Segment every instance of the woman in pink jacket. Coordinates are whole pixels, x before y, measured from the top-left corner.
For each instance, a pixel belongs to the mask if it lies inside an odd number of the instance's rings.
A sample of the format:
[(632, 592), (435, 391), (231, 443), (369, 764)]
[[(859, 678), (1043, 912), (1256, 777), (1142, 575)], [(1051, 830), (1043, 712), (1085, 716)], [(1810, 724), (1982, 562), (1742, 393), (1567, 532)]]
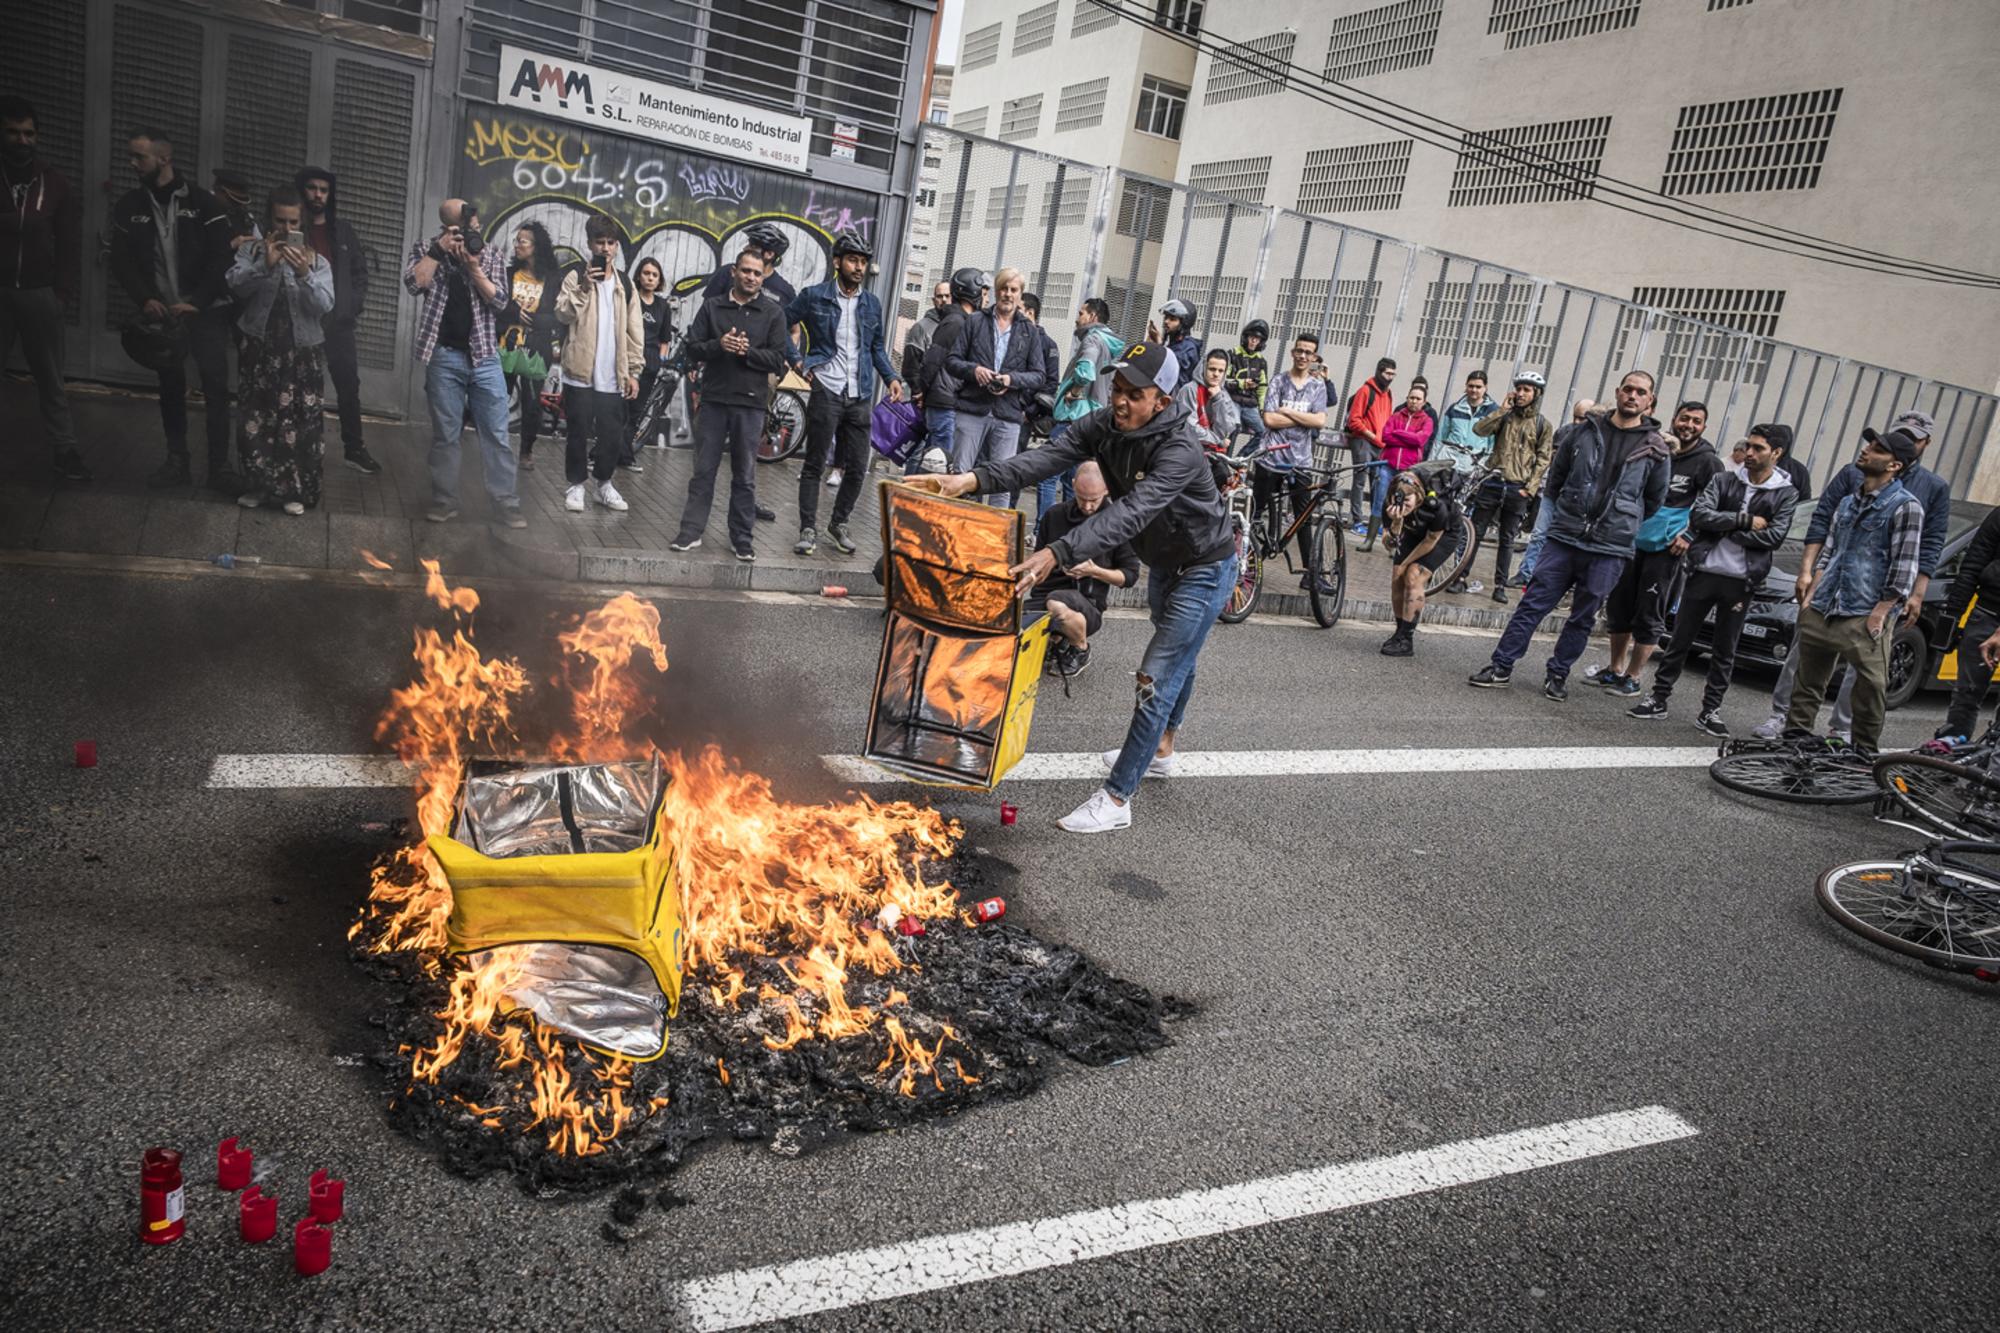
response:
[(1426, 390), (1413, 385), (1404, 405), (1391, 414), (1383, 426), (1381, 437), (1384, 460), (1395, 473), (1407, 470), (1422, 460), (1434, 427), (1433, 421), (1425, 410)]

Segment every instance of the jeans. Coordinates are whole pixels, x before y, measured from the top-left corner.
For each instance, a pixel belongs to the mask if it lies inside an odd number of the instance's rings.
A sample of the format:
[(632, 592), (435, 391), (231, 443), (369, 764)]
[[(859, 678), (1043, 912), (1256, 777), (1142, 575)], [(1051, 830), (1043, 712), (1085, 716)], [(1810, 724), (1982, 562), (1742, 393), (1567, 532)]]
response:
[[(233, 337), (230, 311), (206, 310), (187, 320), (189, 349), (196, 363), (198, 379), (204, 393), (208, 462), (211, 471), (227, 467), (230, 449), (230, 410), (228, 376), (228, 351)], [(184, 360), (159, 373), (159, 402), (168, 452), (177, 455), (187, 454), (187, 374)]]
[(1573, 592), (1572, 609), (1545, 668), (1548, 678), (1565, 680), (1585, 646), (1602, 603), (1621, 578), (1628, 557), (1587, 552), (1559, 541), (1550, 541), (1544, 549), (1543, 558), (1523, 594), (1491, 658), (1494, 667), (1509, 672), (1529, 648), (1533, 633), (1566, 593)]
[(1379, 526), (1386, 501), (1387, 487), (1391, 474), (1379, 448), (1364, 438), (1356, 436), (1348, 439), (1348, 448), (1355, 464), (1363, 466), (1353, 473), (1350, 485), (1350, 511), (1353, 525), (1359, 526), (1372, 520)]
[(1547, 539), (1555, 510), (1554, 498), (1544, 494), (1538, 509), (1531, 535), (1523, 554), (1521, 573), (1523, 580), (1531, 579)]
[[(1783, 717), (1789, 712), (1799, 668), (1799, 656), (1795, 643), (1794, 648), (1784, 662), (1774, 688), (1770, 707), (1772, 717)], [(1835, 700), (1829, 727), (1829, 732), (1852, 735), (1854, 724), (1853, 695), (1856, 675), (1850, 671), (1845, 675)]]
[(565, 477), (568, 485), (577, 486), (593, 478), (600, 482), (611, 480), (624, 451), (626, 440), (626, 405), (622, 395), (564, 383), (563, 402), (566, 424)]
[[(1268, 433), (1268, 429), (1263, 422), (1260, 407), (1250, 407), (1239, 404), (1239, 423), (1235, 436), (1247, 436), (1243, 448), (1253, 448), (1261, 444)], [(1233, 438), (1229, 442), (1232, 452), (1242, 452), (1237, 447)]]
[(907, 476), (918, 471), (922, 454), (932, 447), (941, 450), (948, 462), (955, 457), (954, 446), (956, 415), (955, 410), (925, 408), (923, 413), (926, 436), (922, 448), (912, 448), (905, 471)]
[(1975, 608), (1959, 637), (1956, 655), (1957, 676), (1945, 722), (1939, 734), (1949, 736), (1972, 736), (1977, 723), (1978, 710), (1993, 677), (1993, 670), (1985, 665), (1978, 646), (2000, 626), (2000, 614), (1981, 604)]
[(1735, 656), (1748, 609), (1751, 589), (1747, 579), (1696, 571), (1689, 575), (1670, 644), (1658, 664), (1651, 695), (1662, 702), (1668, 700), (1710, 608), (1715, 610), (1708, 669), (1701, 709), (1705, 714), (1720, 707), (1732, 678)]
[(455, 509), (460, 471), (460, 440), (469, 403), (479, 441), (485, 486), (494, 504), (502, 510), (518, 509), (516, 458), (507, 441), (507, 395), (505, 379), (497, 357), (474, 363), (466, 350), (435, 347), (426, 371), (425, 390), (433, 427), (433, 439), (428, 457), (433, 503)]
[[(1072, 467), (1053, 477), (1046, 478), (1037, 483), (1037, 516), (1047, 512), (1058, 504), (1073, 497), (1075, 468)], [(1052, 428), (1048, 442), (1052, 445), (1061, 440), (1074, 423), (1061, 421)]]
[(1496, 480), (1483, 485), (1474, 497), (1472, 517), (1476, 530), (1482, 541), (1497, 519), (1498, 531), (1495, 561), (1495, 588), (1503, 588), (1508, 581), (1514, 547), (1518, 540), (1530, 500), (1520, 485)]
[[(1022, 423), (1003, 421), (989, 414), (972, 414), (960, 412), (954, 427), (952, 462), (954, 472), (970, 472), (980, 461), (997, 462), (1013, 457), (1018, 451)], [(988, 496), (986, 502), (997, 507), (1007, 507), (1005, 495)]]
[(1877, 747), (1886, 715), (1888, 652), (1895, 622), (1892, 614), (1880, 639), (1868, 635), (1866, 615), (1830, 618), (1809, 606), (1800, 609), (1793, 657), (1799, 660), (1795, 687), (1786, 717), (1786, 730), (1812, 730), (1835, 664), (1844, 660), (1850, 667), (1849, 676), (1860, 680), (1853, 697), (1852, 743), (1858, 748), (1872, 751)]
[(871, 403), (858, 397), (844, 398), (815, 386), (810, 395), (807, 408), (807, 444), (799, 480), (799, 521), (801, 530), (817, 527), (817, 509), (824, 470), (828, 461), (843, 472), (830, 515), (831, 524), (846, 524), (867, 478)]
[(756, 449), (762, 433), (765, 416), (764, 407), (705, 402), (696, 417), (694, 433), (695, 456), (676, 542), (686, 543), (700, 538), (705, 530), (712, 507), (716, 479), (725, 450), (730, 460), (731, 480), (727, 527), (733, 550), (751, 551), (755, 512)]
[(1141, 657), (1136, 709), (1105, 789), (1121, 800), (1131, 799), (1165, 732), (1182, 727), (1193, 689), (1197, 656), (1236, 584), (1237, 560), (1233, 553), (1220, 561), (1176, 570), (1149, 568), (1147, 576), (1148, 600), (1154, 631)]
[(21, 344), (26, 363), (35, 382), (47, 440), (54, 453), (72, 452), (76, 446), (75, 430), (63, 382), (65, 313), (52, 287), (20, 289), (0, 288), (0, 368), (5, 366), (17, 341)]
[(364, 446), (355, 325), (352, 320), (336, 321), (329, 319), (322, 322), (326, 368), (337, 403), (341, 437), (344, 450), (350, 453)]

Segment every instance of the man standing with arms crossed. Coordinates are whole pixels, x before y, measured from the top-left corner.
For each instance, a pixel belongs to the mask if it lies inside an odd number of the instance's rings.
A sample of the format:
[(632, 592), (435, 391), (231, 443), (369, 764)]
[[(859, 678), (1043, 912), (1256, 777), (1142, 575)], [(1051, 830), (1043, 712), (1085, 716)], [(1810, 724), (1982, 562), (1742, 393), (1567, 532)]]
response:
[(911, 477), (910, 484), (948, 496), (1009, 492), (1090, 460), (1099, 463), (1112, 498), (1097, 512), (1011, 570), (1024, 599), (1057, 570), (1102, 562), (1128, 540), (1147, 568), (1148, 597), (1154, 631), (1136, 673), (1136, 703), (1122, 748), (1104, 756), (1112, 771), (1104, 786), (1057, 824), (1068, 832), (1099, 833), (1130, 827), (1132, 800), (1143, 777), (1167, 778), (1174, 769), (1174, 742), (1192, 696), (1196, 659), (1236, 580), (1235, 540), (1217, 485), (1184, 408), (1173, 403), (1179, 367), (1171, 353), (1154, 342), (1134, 343), (1110, 369), (1114, 376), (1110, 409), (1084, 419), (1047, 447), (952, 475)]

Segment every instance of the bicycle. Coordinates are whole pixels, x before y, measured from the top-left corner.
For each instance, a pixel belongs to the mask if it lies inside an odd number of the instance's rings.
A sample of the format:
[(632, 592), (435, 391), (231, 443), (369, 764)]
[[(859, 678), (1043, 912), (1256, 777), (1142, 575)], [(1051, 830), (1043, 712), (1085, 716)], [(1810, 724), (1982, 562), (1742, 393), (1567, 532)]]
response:
[(1814, 890), (1820, 906), (1842, 926), (1879, 945), (1934, 966), (1969, 974), (1987, 983), (2000, 982), (2000, 863), (1990, 867), (1977, 864), (1977, 858), (2000, 858), (2000, 843), (1975, 839), (1940, 838), (1895, 859), (1858, 861), (1833, 867), (1820, 874)]
[[(788, 369), (770, 395), (762, 432), (758, 442), (756, 454), (758, 463), (772, 463), (790, 457), (803, 447), (806, 439), (806, 397), (811, 384), (795, 371)], [(690, 366), (686, 380), (688, 416), (691, 423), (699, 411), (701, 376), (699, 363)]]
[(1253, 519), (1254, 496), (1245, 479), (1249, 469), (1266, 448), (1260, 447), (1246, 453), (1217, 455), (1232, 473), (1225, 486), (1239, 561), (1238, 582), (1219, 617), (1223, 623), (1240, 623), (1252, 613), (1261, 597), (1265, 561), (1282, 554), (1288, 572), (1299, 572), (1290, 557), (1293, 540), (1301, 530), (1309, 527), (1306, 543), (1307, 565), (1303, 580), (1313, 620), (1320, 628), (1330, 628), (1337, 622), (1344, 602), (1347, 568), (1344, 527), (1336, 514), (1321, 513), (1340, 478), (1354, 468), (1321, 469), (1298, 466), (1292, 474), (1313, 479), (1306, 501), (1280, 535), (1272, 536), (1280, 503), (1288, 500), (1284, 492), (1277, 493), (1261, 518)]
[(1904, 814), (1918, 821), (1917, 831), (1959, 838), (2000, 839), (2000, 780), (1991, 775), (1992, 764), (2000, 754), (2000, 714), (1976, 741), (1952, 749), (1941, 742), (1930, 742), (1911, 752), (1882, 756), (1872, 767), (1879, 794), (1877, 817), (1893, 822)]
[(1480, 533), (1472, 518), (1474, 502), (1479, 491), (1489, 479), (1501, 476), (1497, 468), (1480, 468), (1465, 472), (1440, 464), (1420, 464), (1418, 470), (1435, 466), (1449, 475), (1435, 487), (1455, 504), (1459, 517), (1455, 538), (1458, 549), (1427, 579), (1425, 591), (1427, 597), (1439, 594), (1465, 578), (1474, 562), (1481, 544)]
[(1790, 803), (1825, 805), (1861, 804), (1878, 799), (1882, 793), (1874, 774), (1877, 758), (1817, 736), (1808, 739), (1769, 741), (1746, 738), (1724, 742), (1709, 769), (1710, 776), (1725, 788), (1749, 795)]

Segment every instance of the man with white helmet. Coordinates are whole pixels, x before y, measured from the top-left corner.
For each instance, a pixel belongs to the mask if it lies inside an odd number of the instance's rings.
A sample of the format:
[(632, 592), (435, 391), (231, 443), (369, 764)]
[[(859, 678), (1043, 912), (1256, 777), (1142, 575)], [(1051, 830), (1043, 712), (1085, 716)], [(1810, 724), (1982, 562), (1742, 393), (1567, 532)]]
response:
[(1471, 424), (1474, 436), (1495, 438), (1486, 462), (1498, 472), (1487, 478), (1473, 498), (1472, 519), (1482, 540), (1497, 518), (1499, 529), (1491, 597), (1503, 605), (1514, 546), (1519, 537), (1525, 516), (1538, 493), (1552, 457), (1553, 428), (1538, 410), (1547, 381), (1538, 371), (1525, 370), (1516, 375), (1513, 390), (1502, 403), (1502, 410), (1486, 413)]

